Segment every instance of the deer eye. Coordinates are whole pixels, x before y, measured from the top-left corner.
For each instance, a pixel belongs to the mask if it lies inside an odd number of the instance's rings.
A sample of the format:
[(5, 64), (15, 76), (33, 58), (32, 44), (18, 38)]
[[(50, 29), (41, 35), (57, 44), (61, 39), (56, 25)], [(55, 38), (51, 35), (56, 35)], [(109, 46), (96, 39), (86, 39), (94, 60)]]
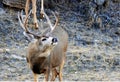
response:
[(44, 41), (47, 39), (45, 38), (43, 39), (41, 40)]

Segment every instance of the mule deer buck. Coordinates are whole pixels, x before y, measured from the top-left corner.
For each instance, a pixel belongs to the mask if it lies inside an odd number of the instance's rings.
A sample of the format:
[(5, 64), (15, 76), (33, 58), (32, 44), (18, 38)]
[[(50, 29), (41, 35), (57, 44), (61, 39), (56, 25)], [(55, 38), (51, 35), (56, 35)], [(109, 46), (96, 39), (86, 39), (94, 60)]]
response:
[[(33, 13), (33, 21), (34, 21), (35, 28), (38, 29), (38, 22), (37, 22), (36, 9), (37, 9), (37, 6), (36, 6), (36, 0), (26, 0), (26, 5), (25, 5), (25, 13), (26, 13), (26, 17), (28, 16), (29, 6), (30, 5), (30, 1), (32, 2), (32, 13)], [(43, 5), (41, 5), (41, 13), (40, 14), (41, 14), (40, 17), (43, 18), (43, 12), (44, 12)], [(41, 0), (41, 4), (43, 4), (43, 0)], [(27, 23), (27, 20), (26, 23)], [(27, 18), (26, 19), (27, 19)]]
[[(43, 33), (44, 34), (38, 35), (29, 31), (28, 27), (25, 25), (28, 19), (30, 14), (32, 14), (30, 13), (32, 12), (28, 13), (28, 16), (27, 14), (25, 21), (23, 18), (23, 14), (18, 13), (18, 17), (21, 27), (25, 30), (24, 35), (28, 37), (31, 41), (28, 46), (26, 60), (27, 58), (27, 62), (33, 73), (34, 77), (34, 81), (37, 82), (38, 80), (38, 74), (44, 73), (45, 77), (46, 82), (47, 81), (49, 80), (50, 72), (52, 72), (51, 82), (52, 81), (54, 81), (58, 74), (59, 77), (59, 80), (62, 81), (62, 72), (64, 65), (66, 57), (66, 54), (68, 42), (68, 35), (66, 31), (62, 28), (61, 27), (57, 27), (58, 23), (58, 15), (56, 15), (53, 11), (53, 14), (56, 20), (55, 25), (53, 26), (47, 14), (44, 11), (43, 13), (51, 30), (49, 32), (48, 30)], [(57, 69), (55, 68), (59, 68), (59, 72)]]

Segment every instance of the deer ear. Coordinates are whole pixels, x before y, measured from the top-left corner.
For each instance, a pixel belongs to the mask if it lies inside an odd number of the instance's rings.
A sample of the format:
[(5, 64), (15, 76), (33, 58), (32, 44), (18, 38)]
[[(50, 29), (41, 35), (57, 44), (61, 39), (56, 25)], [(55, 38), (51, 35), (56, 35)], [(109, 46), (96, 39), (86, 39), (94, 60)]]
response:
[(26, 32), (23, 32), (24, 36), (30, 41), (31, 41), (36, 38), (33, 36), (33, 35)]

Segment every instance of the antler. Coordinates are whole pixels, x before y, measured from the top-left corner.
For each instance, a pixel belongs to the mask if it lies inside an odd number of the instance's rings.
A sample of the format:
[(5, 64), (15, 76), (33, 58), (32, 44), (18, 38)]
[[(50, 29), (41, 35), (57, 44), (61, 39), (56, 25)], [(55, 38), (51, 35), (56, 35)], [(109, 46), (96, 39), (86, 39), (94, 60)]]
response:
[(28, 37), (35, 38), (39, 38), (41, 37), (29, 31), (29, 29), (28, 29), (26, 24), (29, 17), (32, 11), (33, 10), (31, 10), (26, 18), (26, 20), (24, 20), (23, 10), (22, 12), (21, 10), (21, 15), (18, 11), (18, 19), (21, 26), (25, 31), (26, 32), (23, 32), (24, 35)]
[[(52, 11), (52, 13), (54, 16), (56, 20), (55, 25), (52, 27), (55, 28), (58, 25), (58, 22), (59, 22), (59, 15), (58, 15), (58, 12), (55, 12), (55, 13)], [(56, 13), (56, 15), (55, 14)], [(57, 16), (56, 16), (57, 15)]]
[(55, 25), (53, 26), (49, 18), (45, 12), (44, 13), (44, 14), (50, 27), (51, 29), (51, 33), (53, 31), (58, 24), (59, 19), (58, 16), (56, 16), (54, 12), (52, 12), (56, 20)]
[(58, 18), (58, 14), (57, 12), (57, 17), (53, 11), (52, 13), (54, 16), (56, 20), (56, 22), (54, 26), (52, 24), (48, 16), (44, 11), (44, 2), (45, 1), (41, 0), (41, 12), (40, 12), (43, 18), (44, 14), (46, 18), (49, 25), (51, 29), (51, 32), (50, 33), (53, 31), (58, 24), (59, 18), (58, 20), (59, 16)]

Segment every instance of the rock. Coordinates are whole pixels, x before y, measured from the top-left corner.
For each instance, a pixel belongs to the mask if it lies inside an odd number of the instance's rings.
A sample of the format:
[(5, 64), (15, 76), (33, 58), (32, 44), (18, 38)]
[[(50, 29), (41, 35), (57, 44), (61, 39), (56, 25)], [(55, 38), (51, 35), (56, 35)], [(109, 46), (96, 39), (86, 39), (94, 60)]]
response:
[[(26, 0), (3, 0), (3, 4), (4, 4), (11, 7), (22, 9), (26, 8), (25, 7)], [(45, 2), (44, 6), (48, 8), (54, 8), (55, 5), (53, 4), (56, 3), (50, 0), (44, 0), (44, 4)], [(36, 0), (37, 2), (38, 9), (41, 10), (39, 9), (40, 7), (40, 1), (42, 0)]]
[(104, 0), (94, 0), (94, 1), (97, 5), (101, 5), (106, 1)]
[(93, 57), (97, 60), (101, 60), (102, 58), (102, 56), (100, 55), (96, 55)]
[(115, 66), (116, 66), (120, 65), (120, 59), (114, 59), (113, 64)]
[(26, 0), (3, 0), (3, 4), (4, 4), (8, 6), (18, 8), (22, 9), (26, 6), (25, 5)]
[(8, 48), (4, 49), (6, 48), (0, 48), (0, 53), (6, 52), (10, 52), (10, 49), (6, 49)]
[(120, 0), (112, 0), (114, 4), (115, 3), (120, 3)]
[(73, 59), (74, 61), (78, 59), (80, 57), (76, 56), (73, 56)]
[(3, 15), (5, 12), (1, 7), (0, 10), (0, 15)]

